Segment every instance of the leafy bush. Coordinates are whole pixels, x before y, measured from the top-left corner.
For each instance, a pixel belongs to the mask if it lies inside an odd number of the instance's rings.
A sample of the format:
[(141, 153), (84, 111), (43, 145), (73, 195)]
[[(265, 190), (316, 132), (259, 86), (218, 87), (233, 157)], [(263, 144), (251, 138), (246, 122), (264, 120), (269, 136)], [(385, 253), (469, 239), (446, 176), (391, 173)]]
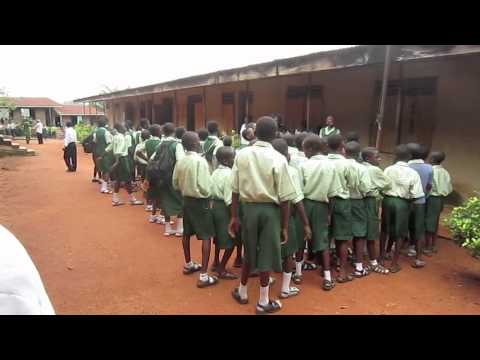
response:
[(445, 220), (445, 223), (452, 232), (455, 241), (462, 246), (471, 251), (472, 255), (476, 257), (480, 257), (480, 198), (475, 196), (467, 200), (467, 202), (462, 206), (454, 208), (450, 217)]
[(77, 141), (81, 143), (92, 133), (93, 129), (93, 127), (89, 124), (83, 122), (79, 122), (75, 127), (75, 128), (77, 135)]

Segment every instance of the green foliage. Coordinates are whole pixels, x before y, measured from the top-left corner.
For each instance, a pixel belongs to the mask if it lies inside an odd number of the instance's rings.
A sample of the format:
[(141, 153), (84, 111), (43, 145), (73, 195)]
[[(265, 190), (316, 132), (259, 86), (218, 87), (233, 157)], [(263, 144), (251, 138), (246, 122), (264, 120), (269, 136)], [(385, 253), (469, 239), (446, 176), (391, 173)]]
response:
[(467, 202), (462, 206), (454, 208), (450, 217), (445, 220), (445, 223), (452, 232), (456, 242), (467, 249), (476, 257), (480, 257), (480, 198), (475, 196), (467, 200)]
[(93, 130), (93, 126), (87, 123), (81, 122), (75, 126), (75, 128), (77, 135), (77, 141), (81, 143), (91, 134)]
[(44, 127), (43, 132), (44, 137), (49, 138), (56, 138), (56, 133), (58, 129), (58, 128), (53, 126), (51, 127)]

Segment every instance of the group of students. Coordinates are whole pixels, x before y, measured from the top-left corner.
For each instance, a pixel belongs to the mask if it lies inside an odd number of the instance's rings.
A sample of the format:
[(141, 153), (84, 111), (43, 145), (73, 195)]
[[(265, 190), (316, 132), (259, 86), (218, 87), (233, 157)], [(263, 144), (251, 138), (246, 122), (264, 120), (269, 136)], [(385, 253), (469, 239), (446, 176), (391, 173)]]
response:
[[(345, 283), (375, 272), (384, 275), (400, 271), (399, 253), (415, 257), (412, 266), (419, 269), (426, 265), (423, 256), (435, 254), (439, 219), (445, 198), (452, 190), (450, 176), (441, 164), (445, 157), (444, 152), (431, 152), (420, 144), (399, 145), (395, 150), (395, 163), (381, 171), (379, 151), (372, 147), (361, 149), (356, 133), (349, 133), (345, 138), (338, 132), (322, 137), (307, 132), (280, 134), (276, 120), (266, 116), (246, 126), (242, 132), (243, 144), (237, 149), (233, 148), (229, 136), (220, 141), (218, 124), (210, 120), (206, 129), (190, 132), (168, 123), (161, 126), (142, 121), (136, 132), (121, 124), (115, 124), (113, 134), (105, 129), (105, 123), (100, 122), (94, 136), (95, 145), (94, 156), (96, 166), (102, 172), (101, 193), (110, 193), (106, 182), (113, 179), (114, 189), (112, 204), (116, 206), (122, 204), (118, 196), (121, 184), (125, 185), (132, 205), (144, 204), (133, 196), (132, 182), (135, 178), (135, 168), (142, 182), (150, 222), (165, 225), (165, 236), (175, 235), (182, 238), (185, 261), (182, 272), (187, 275), (199, 272), (198, 288), (215, 285), (220, 279), (233, 280), (238, 277), (226, 267), (236, 248), (235, 267), (241, 267), (240, 284), (232, 290), (232, 296), (240, 304), (248, 304), (247, 282), (251, 276), (260, 276), (260, 296), (256, 306), (256, 314), (272, 313), (281, 310), (282, 302), (270, 298), (269, 288), (275, 280), (269, 273), (282, 272), (281, 300), (298, 295), (301, 291), (296, 285), (302, 284), (304, 271), (322, 268), (324, 290), (331, 290), (339, 283)], [(190, 252), (190, 239), (194, 234), (202, 243), (202, 263), (193, 261)], [(210, 270), (209, 265), (212, 239), (215, 246), (215, 254)], [(353, 273), (347, 270), (349, 260), (353, 266)], [(350, 241), (354, 250), (350, 255)]]

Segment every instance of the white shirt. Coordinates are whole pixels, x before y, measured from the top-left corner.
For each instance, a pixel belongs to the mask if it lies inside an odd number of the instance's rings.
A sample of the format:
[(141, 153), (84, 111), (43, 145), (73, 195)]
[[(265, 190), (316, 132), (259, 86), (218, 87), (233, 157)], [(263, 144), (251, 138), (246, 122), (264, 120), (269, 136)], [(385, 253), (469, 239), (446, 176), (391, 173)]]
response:
[(73, 127), (67, 127), (65, 131), (64, 146), (67, 147), (68, 145), (69, 144), (73, 142), (76, 143), (77, 139), (77, 135), (76, 132)]
[(34, 128), (36, 129), (36, 133), (42, 134), (43, 132), (43, 124), (40, 122), (39, 122), (35, 124)]
[(240, 137), (242, 146), (243, 145), (248, 145), (249, 143), (249, 141), (243, 138), (242, 134), (243, 132), (246, 128), (247, 124), (243, 123), (245, 124), (242, 124), (240, 131)]
[(0, 315), (55, 315), (55, 312), (46, 292), (39, 274), (35, 266), (27, 252), (18, 239), (9, 231), (4, 227), (0, 225)]

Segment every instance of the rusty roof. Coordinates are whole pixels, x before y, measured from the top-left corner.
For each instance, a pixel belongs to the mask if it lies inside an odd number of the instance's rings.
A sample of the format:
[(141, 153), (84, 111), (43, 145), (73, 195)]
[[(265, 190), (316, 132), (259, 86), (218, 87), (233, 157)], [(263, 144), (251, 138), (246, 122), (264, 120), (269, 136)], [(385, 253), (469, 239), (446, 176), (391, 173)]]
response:
[(44, 107), (61, 107), (62, 105), (48, 98), (44, 97), (6, 97), (9, 99), (14, 102), (17, 107), (25, 107), (29, 108)]
[(97, 116), (95, 115), (101, 116), (105, 114), (101, 111), (95, 108), (96, 107), (91, 105), (89, 106), (84, 106), (80, 104), (75, 104), (73, 105), (64, 105), (60, 108), (56, 110), (59, 114), (64, 116), (67, 115), (88, 115)]

